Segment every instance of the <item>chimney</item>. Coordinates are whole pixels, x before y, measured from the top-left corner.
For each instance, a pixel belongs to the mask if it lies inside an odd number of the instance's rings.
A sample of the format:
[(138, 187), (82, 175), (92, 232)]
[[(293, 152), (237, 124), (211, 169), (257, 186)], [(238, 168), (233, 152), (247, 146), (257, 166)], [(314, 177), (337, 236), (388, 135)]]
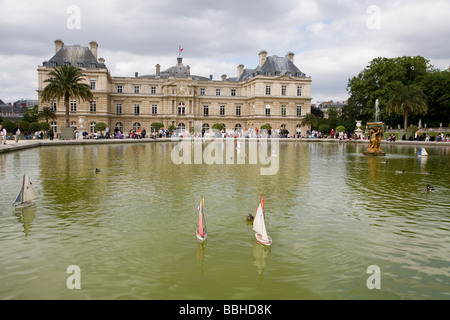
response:
[(156, 76), (160, 76), (160, 70), (161, 66), (158, 64), (154, 67), (156, 67)]
[(102, 64), (106, 63), (105, 62), (105, 59), (101, 57), (97, 60)]
[(238, 66), (238, 78), (240, 78), (244, 72), (244, 66), (245, 65), (241, 64), (239, 65)]
[(64, 45), (63, 41), (58, 39), (59, 40), (56, 40), (54, 41), (55, 45), (55, 53), (59, 52), (62, 48)]
[(259, 53), (259, 67), (261, 68), (264, 64), (266, 62), (267, 56), (267, 51), (263, 50)]
[(95, 58), (96, 60), (97, 58), (98, 45), (97, 42), (93, 41), (92, 41), (88, 44), (90, 45), (90, 49)]
[(138, 72), (135, 72), (135, 78), (138, 78)]
[(190, 69), (191, 69), (189, 65), (188, 64), (186, 68), (187, 68), (188, 75), (190, 76)]
[(226, 81), (227, 77), (226, 73), (225, 75), (224, 73), (221, 77), (222, 81)]
[(294, 62), (294, 56), (295, 56), (293, 52), (289, 52), (286, 54), (286, 58), (288, 58), (293, 64)]

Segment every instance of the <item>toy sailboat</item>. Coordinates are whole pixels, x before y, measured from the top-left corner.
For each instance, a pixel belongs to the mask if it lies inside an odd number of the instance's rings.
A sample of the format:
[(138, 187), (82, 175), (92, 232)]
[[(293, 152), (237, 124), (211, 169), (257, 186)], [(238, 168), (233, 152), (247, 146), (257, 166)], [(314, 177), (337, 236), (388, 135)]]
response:
[(417, 154), (419, 156), (428, 156), (428, 154), (425, 148), (422, 147)]
[(253, 224), (253, 229), (256, 233), (255, 232), (255, 236), (258, 242), (266, 246), (270, 246), (272, 243), (272, 237), (268, 236), (265, 224), (265, 210), (264, 195), (257, 209)]
[(202, 241), (206, 240), (207, 236), (206, 224), (203, 207), (204, 200), (202, 196), (201, 201), (199, 207), (197, 208), (199, 211), (199, 215), (198, 228), (196, 231), (196, 235), (198, 239)]
[(25, 174), (24, 173), (22, 186), (16, 199), (13, 204), (14, 207), (18, 209), (32, 205), (37, 197), (32, 186), (32, 184), (29, 177)]

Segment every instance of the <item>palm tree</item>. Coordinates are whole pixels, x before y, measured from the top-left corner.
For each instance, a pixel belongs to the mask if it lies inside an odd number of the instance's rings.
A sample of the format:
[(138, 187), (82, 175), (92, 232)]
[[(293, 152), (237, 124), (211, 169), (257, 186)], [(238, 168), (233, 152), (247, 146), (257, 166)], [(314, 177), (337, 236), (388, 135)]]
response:
[(51, 119), (53, 120), (56, 119), (56, 115), (54, 111), (49, 107), (43, 107), (38, 113), (38, 118), (44, 118), (48, 124), (50, 118)]
[(309, 125), (312, 130), (312, 127), (317, 125), (318, 124), (318, 120), (315, 115), (311, 113), (307, 113), (301, 123), (302, 127), (303, 126)]
[(386, 109), (389, 116), (392, 113), (396, 113), (404, 115), (404, 131), (408, 130), (407, 129), (408, 119), (408, 114), (411, 113), (426, 114), (428, 110), (428, 105), (426, 96), (421, 89), (414, 85), (407, 85), (399, 84), (396, 90), (392, 93)]
[(93, 95), (90, 90), (90, 86), (82, 82), (84, 79), (81, 70), (74, 66), (64, 65), (58, 68), (54, 67), (54, 71), (49, 73), (50, 79), (43, 81), (49, 83), (44, 89), (41, 96), (43, 102), (50, 101), (53, 99), (59, 99), (64, 98), (65, 112), (65, 127), (70, 128), (69, 117), (69, 103), (70, 99), (78, 99), (86, 101), (90, 101), (93, 99)]

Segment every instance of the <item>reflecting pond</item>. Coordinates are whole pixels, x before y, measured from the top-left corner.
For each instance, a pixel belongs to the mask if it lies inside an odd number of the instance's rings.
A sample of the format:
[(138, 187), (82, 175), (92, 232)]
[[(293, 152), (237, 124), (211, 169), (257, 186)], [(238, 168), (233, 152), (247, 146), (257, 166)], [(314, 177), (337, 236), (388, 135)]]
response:
[[(176, 142), (105, 144), (69, 146), (48, 146), (0, 155), (0, 271), (0, 299), (273, 299), (448, 299), (450, 290), (450, 147), (427, 147), (428, 158), (417, 158), (418, 147), (394, 144), (382, 145), (387, 157), (366, 157), (362, 153), (368, 146), (354, 143), (280, 142), (277, 152), (279, 169), (276, 175), (260, 175), (261, 164), (174, 164), (171, 157)], [(265, 197), (266, 225), (273, 244), (269, 250), (256, 242), (251, 224), (246, 221), (247, 213), (254, 213), (263, 194)], [(34, 206), (22, 211), (13, 211), (11, 205), (17, 195), (24, 172), (30, 176), (38, 198)], [(206, 243), (200, 243), (195, 236), (198, 216), (197, 208), (203, 195), (208, 235)], [(81, 289), (69, 289), (67, 283), (72, 274), (67, 270), (72, 264), (79, 267)], [(368, 289), (368, 283), (373, 274), (368, 271), (369, 266), (378, 266), (380, 289)], [(434, 192), (424, 191), (428, 184), (435, 188)]]

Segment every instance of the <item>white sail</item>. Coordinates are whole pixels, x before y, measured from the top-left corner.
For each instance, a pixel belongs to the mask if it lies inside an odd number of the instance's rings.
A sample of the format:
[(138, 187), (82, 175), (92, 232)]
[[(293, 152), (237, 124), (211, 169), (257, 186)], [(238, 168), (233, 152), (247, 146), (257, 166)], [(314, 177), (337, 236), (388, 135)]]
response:
[(23, 182), (22, 199), (22, 203), (32, 201), (36, 199), (37, 199), (37, 197), (35, 193), (30, 180), (28, 176), (25, 173)]
[(257, 233), (261, 235), (262, 239), (262, 240), (266, 241), (270, 241), (269, 240), (266, 229), (264, 215), (261, 203), (260, 203), (255, 216), (253, 224), (253, 230)]

